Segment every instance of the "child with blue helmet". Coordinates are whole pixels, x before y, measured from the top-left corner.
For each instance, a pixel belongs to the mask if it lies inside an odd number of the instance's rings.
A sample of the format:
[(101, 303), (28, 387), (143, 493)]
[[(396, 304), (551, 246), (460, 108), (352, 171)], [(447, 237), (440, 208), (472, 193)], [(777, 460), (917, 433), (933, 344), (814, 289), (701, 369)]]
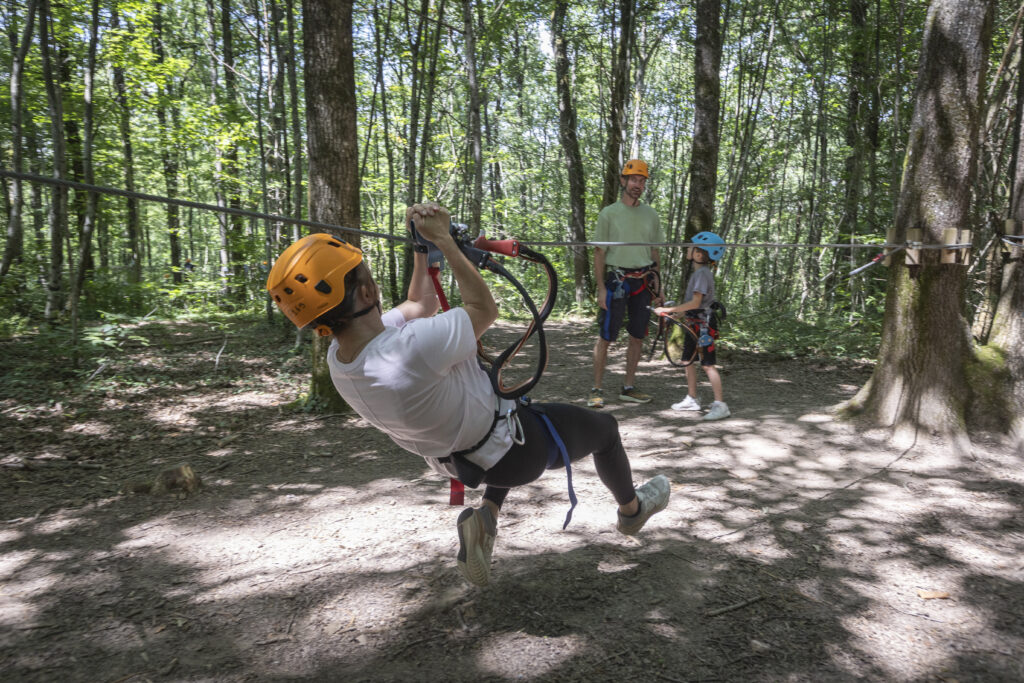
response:
[[(713, 268), (724, 254), (724, 240), (715, 233), (704, 231), (692, 237), (693, 246), (688, 248), (687, 257), (694, 265), (694, 270), (687, 284), (683, 304), (670, 307), (658, 307), (653, 310), (659, 315), (683, 313), (696, 324), (702, 321), (706, 323), (711, 339), (701, 355), (700, 365), (704, 370), (712, 387), (714, 399), (703, 419), (708, 420), (719, 420), (730, 416), (729, 408), (724, 401), (722, 380), (716, 366), (717, 361), (714, 340), (717, 336), (718, 320), (714, 308), (716, 301)], [(688, 394), (684, 399), (672, 405), (674, 411), (699, 411), (701, 407), (697, 397), (697, 367), (689, 363), (685, 368), (687, 378)], [(697, 344), (703, 342), (688, 334), (684, 342), (683, 357), (690, 358), (694, 356)]]

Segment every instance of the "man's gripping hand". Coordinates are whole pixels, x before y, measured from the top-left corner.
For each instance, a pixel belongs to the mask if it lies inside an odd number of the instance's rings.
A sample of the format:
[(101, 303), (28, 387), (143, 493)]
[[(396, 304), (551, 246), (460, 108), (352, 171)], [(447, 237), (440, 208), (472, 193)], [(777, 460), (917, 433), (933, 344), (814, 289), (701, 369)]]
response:
[(435, 202), (427, 202), (408, 207), (406, 211), (406, 227), (413, 223), (417, 231), (423, 238), (438, 246), (447, 239), (450, 240), (450, 215), (446, 208)]

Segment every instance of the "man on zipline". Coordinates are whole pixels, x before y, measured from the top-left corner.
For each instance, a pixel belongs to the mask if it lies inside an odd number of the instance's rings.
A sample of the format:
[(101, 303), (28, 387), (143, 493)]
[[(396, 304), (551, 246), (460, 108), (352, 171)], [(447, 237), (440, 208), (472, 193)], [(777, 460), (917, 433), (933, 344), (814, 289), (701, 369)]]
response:
[[(594, 247), (594, 276), (597, 282), (597, 289), (599, 337), (594, 348), (594, 382), (588, 400), (588, 407), (603, 408), (602, 382), (610, 344), (615, 341), (628, 311), (626, 365), (624, 383), (619, 396), (620, 400), (646, 404), (652, 398), (634, 386), (636, 370), (642, 353), (643, 340), (647, 335), (651, 301), (659, 298), (658, 287), (659, 249), (641, 244), (633, 245)], [(627, 162), (621, 171), (620, 180), (623, 190), (620, 200), (603, 208), (599, 214), (594, 238), (595, 242), (620, 242), (663, 243), (664, 238), (657, 213), (641, 200), (649, 176), (648, 165), (643, 161), (635, 159)]]
[[(435, 316), (440, 306), (428, 275), (426, 255), (417, 252), (406, 301), (383, 314), (379, 291), (360, 250), (324, 233), (307, 236), (288, 247), (273, 265), (266, 286), (283, 313), (300, 328), (313, 328), (322, 336), (333, 335), (327, 358), (333, 381), (340, 395), (364, 418), (406, 450), (423, 457), (434, 471), (472, 486), (485, 485), (482, 506), (462, 510), (457, 521), (459, 541), (458, 569), (473, 585), (488, 585), (498, 515), (510, 488), (537, 481), (545, 469), (561, 468), (592, 453), (598, 475), (618, 503), (617, 528), (622, 534), (635, 535), (652, 515), (666, 507), (670, 493), (669, 480), (661, 474), (634, 490), (631, 470), (614, 417), (566, 404), (523, 405), (498, 397), (476, 357), (477, 341), (498, 317), (497, 307), (483, 278), (461, 251), (449, 232), (449, 212), (435, 203), (417, 204), (406, 211), (406, 226), (412, 221), (422, 237), (435, 245), (450, 265), (464, 305)], [(564, 457), (551, 457), (559, 452), (557, 438), (564, 444)]]

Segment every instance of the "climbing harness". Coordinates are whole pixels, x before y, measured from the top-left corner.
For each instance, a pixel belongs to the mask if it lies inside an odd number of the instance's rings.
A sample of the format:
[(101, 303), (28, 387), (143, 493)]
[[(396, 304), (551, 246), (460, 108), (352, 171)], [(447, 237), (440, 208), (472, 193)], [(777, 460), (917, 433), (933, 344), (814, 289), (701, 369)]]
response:
[[(553, 267), (545, 256), (522, 245), (516, 240), (489, 240), (482, 234), (473, 241), (468, 235), (468, 226), (451, 221), (449, 231), (457, 246), (475, 267), (500, 275), (516, 288), (532, 316), (532, 320), (521, 337), (495, 358), (488, 357), (478, 340), (478, 355), (497, 396), (505, 399), (521, 399), (540, 380), (547, 363), (548, 351), (543, 325), (553, 308), (557, 293), (557, 276)], [(485, 476), (485, 471), (464, 457), (477, 450), (487, 442), (501, 417), (500, 408), (496, 408), (491, 425), (481, 440), (473, 446), (440, 459), (441, 463), (452, 463), (459, 475), (450, 482), (450, 505), (463, 505), (465, 484), (475, 488)], [(538, 263), (544, 267), (548, 281), (548, 290), (544, 303), (539, 310), (523, 284), (489, 254), (494, 253)], [(534, 372), (529, 378), (513, 386), (506, 386), (501, 373), (535, 333), (537, 337), (538, 357)], [(437, 247), (417, 232), (414, 222), (410, 222), (409, 228), (417, 251), (427, 254), (428, 271), (443, 310), (449, 310), (450, 306), (439, 279), (443, 258)], [(506, 410), (505, 417), (512, 440), (520, 446), (526, 441), (517, 413), (520, 402)], [(561, 445), (561, 440), (545, 416), (553, 440)], [(575, 499), (570, 480), (570, 499)]]
[[(607, 272), (614, 277), (615, 288), (612, 295), (614, 299), (637, 295), (646, 290), (650, 290), (652, 297), (656, 298), (660, 293), (660, 272), (654, 263), (644, 267), (635, 269), (629, 269), (614, 267)], [(637, 289), (632, 289), (632, 285), (627, 285), (626, 281), (631, 279), (640, 281)]]

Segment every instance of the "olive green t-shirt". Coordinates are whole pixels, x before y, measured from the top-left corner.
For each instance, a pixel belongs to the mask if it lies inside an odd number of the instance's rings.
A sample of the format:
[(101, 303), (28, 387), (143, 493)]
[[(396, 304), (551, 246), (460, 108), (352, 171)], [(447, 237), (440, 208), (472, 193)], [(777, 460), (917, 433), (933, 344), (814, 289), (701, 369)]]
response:
[[(594, 242), (634, 242), (661, 243), (665, 241), (657, 213), (648, 205), (641, 203), (634, 207), (627, 206), (620, 199), (613, 204), (607, 206), (599, 213)], [(609, 266), (629, 269), (640, 268), (650, 265), (653, 261), (650, 246), (607, 246), (605, 262)]]

